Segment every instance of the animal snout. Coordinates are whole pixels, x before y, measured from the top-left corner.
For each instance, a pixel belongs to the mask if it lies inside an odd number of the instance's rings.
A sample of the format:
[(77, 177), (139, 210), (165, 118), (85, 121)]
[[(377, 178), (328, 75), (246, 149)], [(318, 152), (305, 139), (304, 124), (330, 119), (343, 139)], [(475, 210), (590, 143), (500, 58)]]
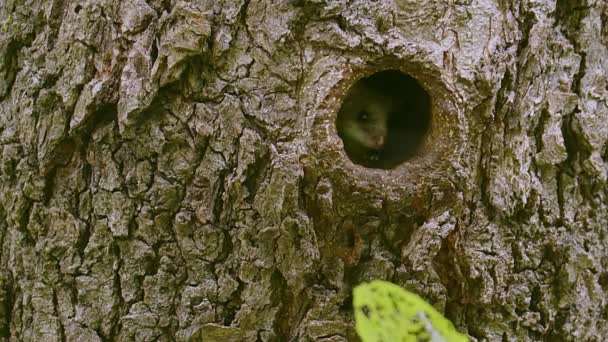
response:
[(385, 140), (383, 135), (379, 135), (374, 137), (372, 142), (373, 144), (373, 148), (376, 149), (380, 149), (384, 146)]

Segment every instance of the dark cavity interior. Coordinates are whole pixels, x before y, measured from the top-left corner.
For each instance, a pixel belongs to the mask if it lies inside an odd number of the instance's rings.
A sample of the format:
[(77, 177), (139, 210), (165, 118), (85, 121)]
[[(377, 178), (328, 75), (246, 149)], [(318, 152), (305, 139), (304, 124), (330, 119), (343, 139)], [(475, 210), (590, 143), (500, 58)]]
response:
[(370, 168), (389, 169), (393, 168), (416, 155), (419, 150), (430, 127), (431, 118), (430, 107), (430, 97), (414, 78), (397, 70), (385, 70), (358, 81), (350, 88), (343, 102), (337, 117), (337, 131), (343, 142), (346, 154), (355, 163)]

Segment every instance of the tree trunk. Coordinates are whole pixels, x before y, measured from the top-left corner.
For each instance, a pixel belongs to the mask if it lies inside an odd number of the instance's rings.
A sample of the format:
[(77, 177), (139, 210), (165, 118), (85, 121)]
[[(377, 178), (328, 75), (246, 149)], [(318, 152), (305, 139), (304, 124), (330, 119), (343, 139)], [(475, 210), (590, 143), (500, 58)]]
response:
[[(370, 279), (388, 279), (422, 295), (473, 339), (495, 341), (608, 341), (608, 4), (602, 0), (424, 1), (402, 0), (313, 0), (127, 1), (3, 0), (0, 11), (0, 338), (12, 341), (354, 341), (351, 288)], [(336, 129), (336, 115), (349, 88), (361, 78), (389, 68), (413, 76), (431, 98), (431, 125), (417, 154), (394, 169), (367, 168), (351, 162)]]

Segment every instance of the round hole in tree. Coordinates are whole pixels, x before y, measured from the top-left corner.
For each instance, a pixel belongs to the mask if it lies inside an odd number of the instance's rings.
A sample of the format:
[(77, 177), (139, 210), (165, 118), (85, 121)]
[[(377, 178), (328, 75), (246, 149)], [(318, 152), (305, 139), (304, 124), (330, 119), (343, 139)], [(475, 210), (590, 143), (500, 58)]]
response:
[(352, 162), (370, 168), (391, 169), (414, 157), (420, 149), (431, 124), (431, 108), (429, 95), (420, 85), (416, 79), (398, 70), (384, 70), (357, 81), (349, 90), (338, 113), (336, 121), (338, 134), (342, 140), (346, 154)]

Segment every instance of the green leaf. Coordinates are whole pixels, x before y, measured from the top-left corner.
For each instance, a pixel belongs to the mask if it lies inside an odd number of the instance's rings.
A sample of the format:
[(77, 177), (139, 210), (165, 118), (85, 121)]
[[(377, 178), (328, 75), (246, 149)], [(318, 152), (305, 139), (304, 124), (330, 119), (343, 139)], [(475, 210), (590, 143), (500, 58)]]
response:
[(356, 330), (363, 342), (391, 342), (395, 341), (412, 342), (420, 341), (443, 342), (467, 342), (468, 338), (456, 330), (451, 322), (447, 319), (422, 298), (417, 295), (389, 282), (375, 280), (369, 283), (362, 284), (354, 288), (354, 297), (353, 301), (355, 312)]

